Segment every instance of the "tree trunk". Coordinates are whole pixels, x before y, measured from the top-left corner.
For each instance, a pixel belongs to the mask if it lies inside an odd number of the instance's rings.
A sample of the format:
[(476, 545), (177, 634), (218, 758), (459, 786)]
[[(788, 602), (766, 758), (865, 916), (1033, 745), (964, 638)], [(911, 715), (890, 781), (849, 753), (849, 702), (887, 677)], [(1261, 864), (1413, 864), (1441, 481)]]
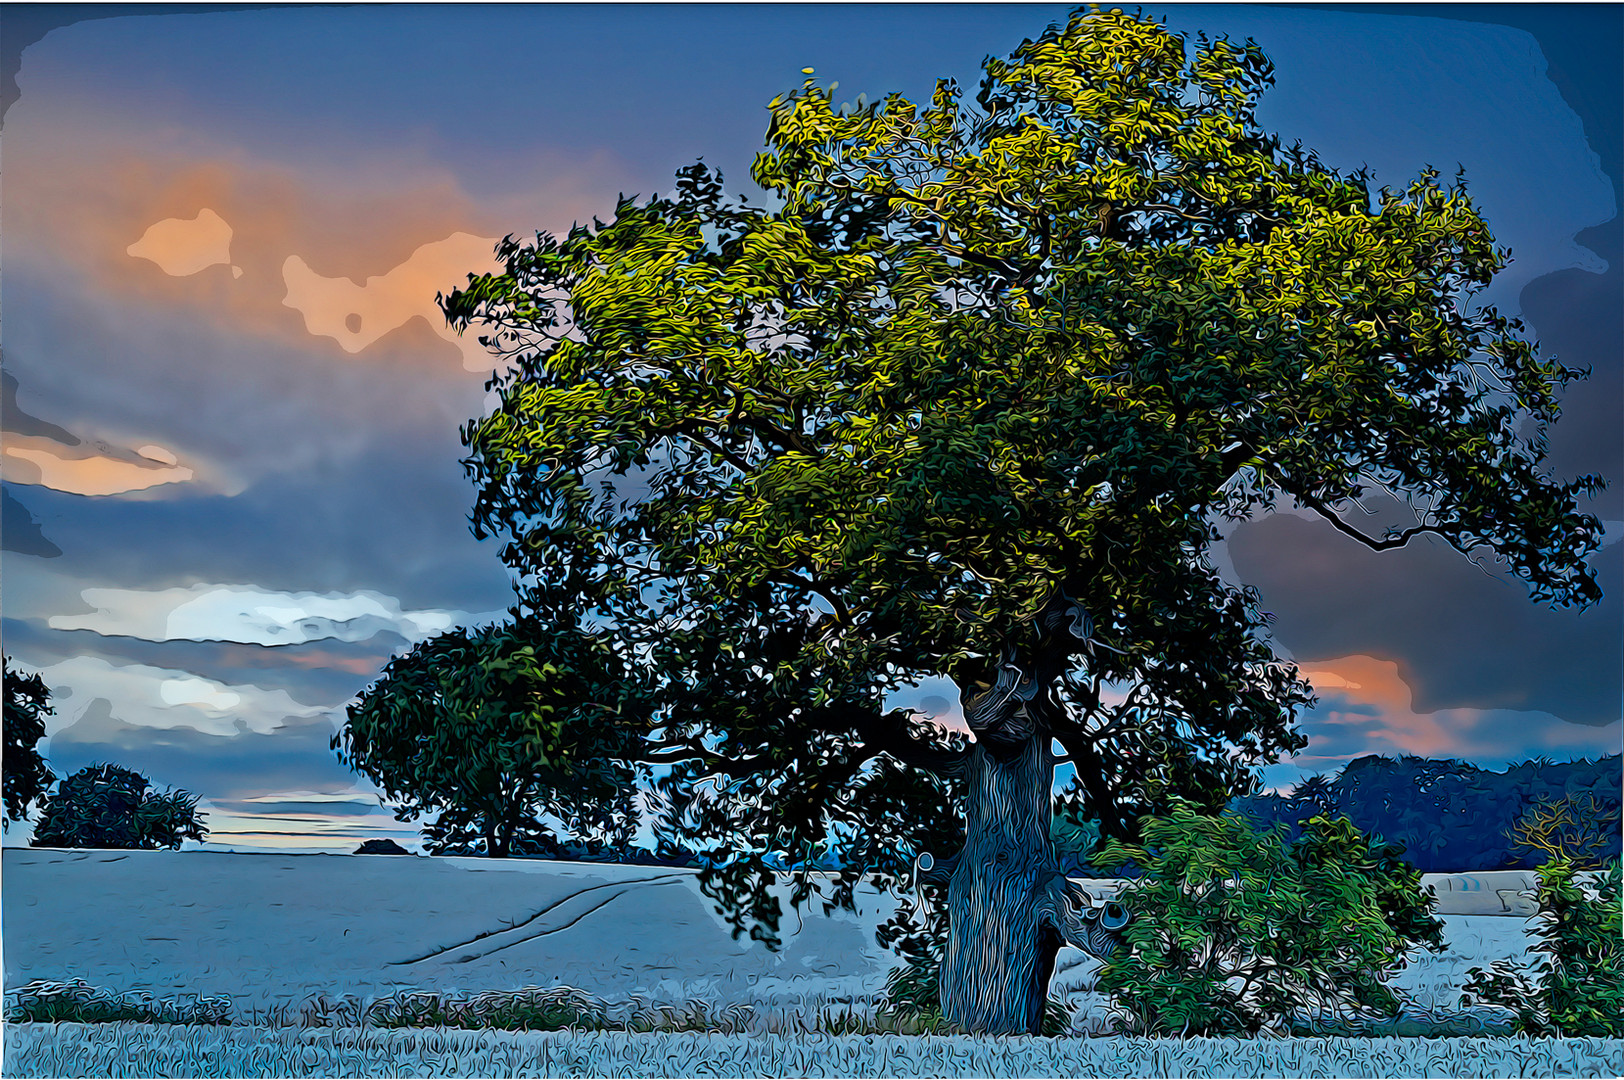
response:
[(1009, 747), (980, 740), (973, 749), (967, 775), (966, 844), (948, 886), (950, 929), (939, 982), (944, 1017), (965, 1030), (994, 1034), (1036, 1034), (1040, 1031), (1054, 959), (1063, 939), (1047, 915), (1048, 898), (1059, 873), (1049, 836), (1054, 758), (1047, 738), (1032, 734)]
[[(992, 1034), (1040, 1034), (1056, 953), (1065, 943), (1104, 959), (1120, 946), (1128, 914), (1116, 903), (1102, 903), (1061, 874), (1050, 837), (1055, 756), (1051, 749), (1053, 723), (1059, 704), (1053, 693), (1067, 656), (1057, 648), (1023, 659), (1007, 648), (992, 685), (977, 681), (975, 692), (961, 692), (965, 718), (976, 737), (966, 770), (966, 846), (954, 860), (948, 887), (949, 934), (938, 985), (944, 1018), (966, 1030)], [(1081, 611), (1063, 597), (1054, 605), (1049, 621), (1060, 625)], [(1078, 637), (1086, 634), (1087, 616), (1075, 617)]]

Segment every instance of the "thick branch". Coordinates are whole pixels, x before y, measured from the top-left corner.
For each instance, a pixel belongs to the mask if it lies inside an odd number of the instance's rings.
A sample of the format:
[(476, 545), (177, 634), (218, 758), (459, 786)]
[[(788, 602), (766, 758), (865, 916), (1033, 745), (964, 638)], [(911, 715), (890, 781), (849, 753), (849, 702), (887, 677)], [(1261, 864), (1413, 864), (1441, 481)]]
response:
[(938, 861), (928, 852), (920, 855), (916, 863), (916, 879), (919, 884), (927, 884), (944, 887), (948, 885), (960, 862), (962, 855), (962, 851)]
[(906, 765), (927, 770), (945, 778), (959, 778), (963, 776), (970, 756), (969, 751), (941, 749), (914, 738), (903, 723), (893, 718), (894, 714), (870, 714), (852, 717), (852, 724), (866, 748), (876, 753), (886, 753)]
[(1066, 943), (1102, 960), (1110, 957), (1122, 943), (1122, 931), (1128, 920), (1128, 913), (1118, 904), (1097, 897), (1057, 872), (1048, 875), (1041, 881), (1037, 907), (1040, 919), (1055, 930)]
[(1379, 540), (1363, 533), (1344, 522), (1337, 514), (1318, 500), (1310, 496), (1293, 492), (1294, 497), (1324, 518), (1339, 531), (1356, 540), (1371, 550), (1380, 551), (1403, 546), (1414, 536), (1425, 533), (1448, 536), (1439, 527), (1430, 525), (1419, 525)]

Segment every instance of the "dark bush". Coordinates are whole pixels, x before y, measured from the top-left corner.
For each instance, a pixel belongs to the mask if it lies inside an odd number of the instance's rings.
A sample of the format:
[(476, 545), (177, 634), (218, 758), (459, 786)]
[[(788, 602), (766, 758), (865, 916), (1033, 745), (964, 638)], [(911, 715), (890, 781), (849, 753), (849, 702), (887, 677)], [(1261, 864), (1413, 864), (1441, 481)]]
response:
[(61, 782), (56, 791), (47, 797), (31, 844), (40, 847), (138, 849), (179, 848), (184, 840), (202, 840), (208, 833), (196, 808), (198, 797), (184, 791), (148, 792), (149, 781), (139, 774), (115, 765), (97, 764), (78, 771)]
[(156, 1000), (147, 992), (118, 993), (74, 979), (66, 982), (35, 980), (7, 995), (4, 1012), (6, 1023), (131, 1023), (181, 1025), (230, 1025), (233, 1005), (228, 997), (172, 998)]

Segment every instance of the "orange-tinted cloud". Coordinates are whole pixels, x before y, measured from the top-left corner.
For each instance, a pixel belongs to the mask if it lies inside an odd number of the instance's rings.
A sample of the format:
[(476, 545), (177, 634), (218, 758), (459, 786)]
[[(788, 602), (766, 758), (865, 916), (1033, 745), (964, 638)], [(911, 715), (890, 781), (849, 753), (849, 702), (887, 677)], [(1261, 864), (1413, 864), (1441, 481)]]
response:
[(1319, 694), (1320, 705), (1304, 719), (1303, 729), (1310, 738), (1309, 748), (1295, 760), (1305, 765), (1320, 763), (1338, 764), (1365, 753), (1439, 758), (1520, 760), (1536, 754), (1615, 752), (1618, 725), (1609, 730), (1567, 723), (1543, 712), (1465, 708), (1416, 711), (1412, 689), (1399, 663), (1361, 654), (1307, 664), (1304, 673)]
[(176, 308), (187, 321), (211, 324), (232, 338), (249, 334), (316, 346), (327, 337), (361, 359), (382, 335), (420, 314), (438, 334), (423, 362), (440, 368), (455, 357), (476, 370), (491, 370), (472, 334), (465, 343), (445, 330), (433, 297), (464, 284), (468, 273), (490, 269), (495, 237), (543, 228), (559, 231), (607, 210), (604, 194), (624, 182), (624, 167), (610, 155), (535, 164), (513, 195), (472, 197), (446, 165), (403, 151), (401, 160), (350, 160), (337, 169), (254, 158), (237, 147), (202, 142), (135, 141), (106, 110), (90, 116), (68, 103), (35, 106), (8, 116), (6, 136), (22, 150), (8, 161), (7, 198), (30, 212), (7, 220), (7, 262), (84, 275), (84, 290), (148, 308)]
[(317, 273), (298, 255), (289, 255), (282, 268), (287, 291), (284, 304), (301, 312), (310, 334), (334, 338), (347, 353), (356, 354), (412, 318), (423, 318), (438, 335), (462, 350), (465, 369), (490, 370), (493, 360), (474, 334), (459, 336), (447, 324), (436, 304), (436, 296), (464, 282), (468, 274), (496, 272), (499, 268), (492, 253), (497, 240), (459, 232), (447, 238), (420, 246), (407, 260), (360, 286), (346, 277), (326, 277)]
[[(168, 218), (151, 225), (138, 241), (126, 249), (127, 254), (154, 262), (167, 274), (174, 276), (189, 276), (215, 265), (230, 265), (230, 245), (233, 229), (212, 209), (202, 208), (194, 219)], [(241, 267), (232, 267), (234, 276), (241, 277)]]
[(99, 450), (83, 444), (71, 448), (51, 439), (23, 436), (9, 436), (4, 447), (7, 481), (38, 486), (85, 496), (107, 496), (134, 492), (169, 484), (191, 482), (195, 477), (194, 469), (179, 464), (174, 454), (156, 446), (143, 447), (144, 453), (119, 452), (102, 444)]

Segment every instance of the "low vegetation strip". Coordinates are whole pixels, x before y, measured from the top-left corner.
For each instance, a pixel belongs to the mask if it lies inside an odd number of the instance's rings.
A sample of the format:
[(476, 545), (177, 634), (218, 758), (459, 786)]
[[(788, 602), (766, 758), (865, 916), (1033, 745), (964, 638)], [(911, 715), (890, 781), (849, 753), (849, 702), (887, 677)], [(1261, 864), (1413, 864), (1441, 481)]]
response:
[(181, 1028), (136, 1024), (6, 1026), (3, 1071), (6, 1077), (282, 1077), (505, 1076), (1024, 1077), (1028, 1076), (1297, 1077), (1600, 1077), (1624, 1075), (1624, 1039), (1361, 1039), (1352, 1038), (1250, 1039), (1078, 1039), (856, 1036), (759, 1037), (697, 1033), (521, 1033), (432, 1029), (385, 1031), (354, 1029)]

